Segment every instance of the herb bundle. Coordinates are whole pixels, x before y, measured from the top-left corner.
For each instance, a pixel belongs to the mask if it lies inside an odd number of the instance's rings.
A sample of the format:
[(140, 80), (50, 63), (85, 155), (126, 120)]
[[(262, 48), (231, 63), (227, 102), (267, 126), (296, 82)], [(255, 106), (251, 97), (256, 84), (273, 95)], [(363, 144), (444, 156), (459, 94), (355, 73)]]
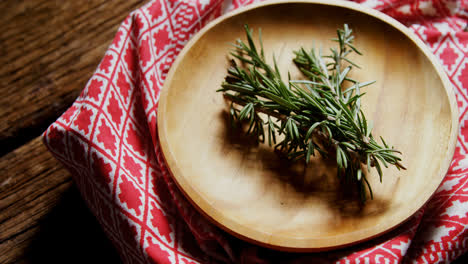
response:
[(366, 178), (365, 167), (370, 171), (371, 167), (375, 167), (382, 182), (382, 165), (386, 167), (390, 164), (399, 169), (405, 169), (401, 164), (400, 152), (391, 147), (381, 138), (379, 144), (372, 134), (372, 123), (367, 120), (361, 109), (361, 98), (364, 94), (360, 89), (374, 82), (361, 82), (352, 79), (348, 76), (351, 70), (359, 67), (347, 57), (352, 53), (362, 54), (353, 46), (352, 30), (345, 24), (343, 29), (337, 29), (337, 38), (332, 40), (338, 43), (338, 49), (332, 47), (330, 55), (322, 55), (322, 51), (313, 49), (306, 51), (303, 47), (295, 52), (294, 63), (307, 79), (303, 80), (292, 80), (289, 73), (287, 82), (282, 80), (274, 55), (272, 67), (266, 62), (260, 31), (259, 32), (259, 49), (254, 43), (251, 30), (246, 24), (245, 29), (248, 43), (238, 40), (234, 45), (235, 49), (230, 54), (239, 61), (232, 59), (227, 76), (218, 91), (223, 92), (226, 99), (230, 100), (230, 117), (233, 125), (248, 123), (247, 134), (255, 136), (260, 142), (268, 142), (277, 152), (294, 161), (303, 159), (307, 164), (316, 152), (325, 157), (335, 157), (338, 170), (338, 177), (357, 182), (362, 202), (366, 200), (366, 186), (373, 199), (372, 189)]

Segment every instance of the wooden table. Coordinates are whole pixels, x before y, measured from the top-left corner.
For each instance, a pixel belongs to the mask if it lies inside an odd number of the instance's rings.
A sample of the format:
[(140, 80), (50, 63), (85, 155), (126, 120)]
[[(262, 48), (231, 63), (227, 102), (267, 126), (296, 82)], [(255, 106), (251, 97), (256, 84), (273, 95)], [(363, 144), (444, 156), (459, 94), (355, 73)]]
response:
[(0, 263), (52, 263), (64, 261), (63, 263), (88, 263), (92, 262), (119, 263), (119, 257), (93, 216), (84, 203), (68, 172), (48, 153), (41, 140), (41, 134), (58, 116), (68, 108), (79, 94), (96, 68), (120, 24), (130, 12), (146, 2), (135, 0), (82, 0), (78, 1), (70, 0), (55, 1), (41, 0), (2, 0), (0, 4), (0, 84), (0, 185)]
[(92, 214), (87, 208), (69, 174), (47, 151), (41, 141), (41, 134), (57, 117), (69, 107), (81, 91), (97, 66), (120, 24), (131, 11), (142, 5), (146, 1), (130, 0), (65, 0), (59, 1), (37, 0), (1, 0), (0, 5), (0, 85), (0, 196), (0, 263), (120, 263), (119, 257)]

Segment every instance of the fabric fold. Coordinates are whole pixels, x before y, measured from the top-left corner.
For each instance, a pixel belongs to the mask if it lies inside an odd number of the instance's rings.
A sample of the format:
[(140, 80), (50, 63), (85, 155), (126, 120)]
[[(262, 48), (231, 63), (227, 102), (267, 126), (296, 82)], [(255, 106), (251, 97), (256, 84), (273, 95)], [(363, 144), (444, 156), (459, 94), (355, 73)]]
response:
[(453, 260), (467, 251), (468, 197), (468, 113), (468, 34), (467, 29), (468, 9), (466, 1), (369, 0), (356, 2), (381, 11), (401, 21), (426, 43), (442, 64), (454, 87), (460, 114), (460, 129), (456, 151), (449, 171), (443, 183), (429, 203), (404, 224), (386, 235), (362, 244), (336, 251), (312, 254), (300, 254), (284, 253), (262, 248), (234, 238), (205, 219), (185, 198), (175, 184), (164, 162), (157, 136), (157, 116), (159, 95), (170, 66), (189, 39), (210, 21), (226, 12), (259, 1), (245, 0), (224, 1), (220, 0), (153, 0), (129, 15), (120, 27), (97, 69), (74, 104), (44, 132), (44, 142), (50, 151), (71, 173), (86, 202), (117, 249), (125, 263), (300, 263), (316, 262), (343, 263), (362, 261), (389, 263), (411, 262), (444, 262)]

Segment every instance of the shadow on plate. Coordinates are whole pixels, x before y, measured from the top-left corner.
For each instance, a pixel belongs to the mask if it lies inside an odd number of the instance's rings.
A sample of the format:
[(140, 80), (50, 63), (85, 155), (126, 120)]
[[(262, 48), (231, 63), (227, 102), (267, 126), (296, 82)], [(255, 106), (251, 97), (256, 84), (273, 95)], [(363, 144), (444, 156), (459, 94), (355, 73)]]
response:
[(227, 111), (222, 111), (221, 116), (225, 124), (224, 130), (221, 134), (226, 145), (225, 148), (237, 152), (236, 154), (242, 156), (243, 166), (247, 166), (261, 162), (264, 170), (268, 171), (267, 175), (263, 180), (267, 186), (282, 186), (291, 190), (295, 190), (293, 194), (289, 193), (295, 200), (318, 199), (328, 204), (329, 208), (334, 210), (343, 217), (357, 218), (371, 215), (378, 215), (388, 210), (388, 202), (382, 199), (374, 198), (372, 202), (362, 203), (356, 182), (342, 179), (338, 179), (336, 163), (333, 158), (324, 158), (316, 151), (315, 155), (307, 165), (301, 160), (294, 162), (282, 157), (276, 153), (273, 146), (271, 148), (268, 144), (258, 143), (255, 136), (244, 134), (248, 127), (238, 128), (232, 128), (229, 115)]

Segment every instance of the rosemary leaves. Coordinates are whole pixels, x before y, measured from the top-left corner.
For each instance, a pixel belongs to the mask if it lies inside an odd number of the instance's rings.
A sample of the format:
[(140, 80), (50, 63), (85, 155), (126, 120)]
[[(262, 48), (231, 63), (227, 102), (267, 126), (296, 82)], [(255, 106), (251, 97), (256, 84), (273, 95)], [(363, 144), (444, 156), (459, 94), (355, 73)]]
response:
[(400, 152), (389, 145), (380, 137), (381, 144), (372, 135), (372, 122), (368, 121), (361, 109), (361, 97), (366, 93), (361, 93), (362, 88), (375, 82), (360, 82), (349, 77), (350, 70), (360, 68), (347, 57), (352, 53), (362, 54), (353, 46), (352, 30), (345, 24), (343, 28), (337, 30), (337, 38), (331, 40), (338, 42), (338, 48), (332, 48), (330, 54), (323, 56), (320, 50), (299, 48), (295, 53), (294, 63), (307, 79), (301, 80), (291, 80), (289, 73), (287, 83), (282, 79), (274, 56), (272, 66), (266, 62), (260, 31), (259, 32), (259, 48), (254, 43), (251, 30), (246, 24), (245, 29), (248, 43), (238, 40), (234, 45), (235, 49), (230, 53), (237, 61), (232, 58), (226, 79), (218, 91), (223, 92), (226, 99), (230, 100), (231, 106), (229, 110), (232, 124), (247, 123), (248, 127), (246, 133), (254, 136), (261, 142), (267, 142), (279, 153), (294, 161), (303, 160), (307, 163), (316, 152), (326, 157), (334, 157), (338, 168), (338, 177), (357, 182), (362, 202), (366, 200), (366, 186), (372, 199), (372, 190), (363, 170), (375, 167), (382, 182), (382, 166), (394, 165), (397, 169), (405, 169), (401, 164)]

